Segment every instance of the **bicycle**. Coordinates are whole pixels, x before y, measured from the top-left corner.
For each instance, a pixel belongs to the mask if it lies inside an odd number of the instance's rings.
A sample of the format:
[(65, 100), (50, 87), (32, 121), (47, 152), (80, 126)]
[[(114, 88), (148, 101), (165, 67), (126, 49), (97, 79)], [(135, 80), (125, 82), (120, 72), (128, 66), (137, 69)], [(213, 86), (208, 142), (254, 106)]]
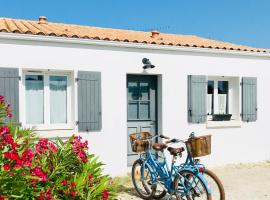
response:
[[(189, 137), (189, 139), (185, 141), (184, 140), (174, 139), (170, 140), (175, 142), (173, 143), (178, 143), (180, 142), (184, 144), (187, 151), (187, 154), (186, 161), (178, 166), (177, 167), (179, 172), (185, 170), (189, 170), (193, 171), (196, 176), (199, 172), (202, 176), (200, 177), (206, 186), (209, 198), (209, 199), (218, 200), (225, 200), (225, 193), (224, 188), (219, 178), (212, 171), (208, 169), (202, 164), (200, 164), (200, 160), (194, 157), (199, 157), (210, 154), (210, 137), (212, 136), (207, 136), (195, 137), (195, 134), (192, 132)], [(154, 194), (153, 196), (155, 199), (159, 199), (163, 198), (166, 194), (165, 190), (161, 191), (159, 195)], [(197, 196), (199, 195), (194, 193), (195, 194), (192, 195)], [(169, 146), (167, 150), (171, 150)], [(166, 137), (167, 140), (171, 138), (167, 137)], [(196, 147), (196, 145), (198, 146), (200, 147)], [(204, 147), (207, 146), (208, 144), (208, 147)]]
[[(135, 161), (132, 167), (132, 179), (135, 189), (142, 199), (146, 199), (159, 198), (163, 198), (168, 192), (169, 194), (168, 200), (169, 199), (175, 198), (176, 200), (180, 200), (185, 197), (187, 200), (191, 200), (191, 196), (194, 199), (202, 198), (203, 199), (211, 200), (211, 194), (208, 193), (207, 187), (201, 173), (197, 173), (195, 169), (188, 168), (186, 165), (185, 169), (175, 165), (175, 161), (177, 157), (181, 155), (184, 150), (184, 147), (178, 148), (173, 148), (171, 147), (167, 149), (173, 157), (171, 168), (169, 169), (167, 161), (165, 155), (163, 161), (159, 161), (155, 153), (151, 152), (151, 147), (155, 150), (162, 153), (164, 149), (166, 149), (168, 143), (175, 143), (179, 141), (175, 139), (169, 140), (166, 142), (167, 144), (158, 143), (152, 144), (152, 141), (158, 137), (166, 139), (168, 137), (162, 136), (150, 136), (150, 134), (146, 132), (142, 132), (140, 133), (135, 133), (130, 135), (132, 148), (135, 152), (139, 153), (140, 157), (139, 159)], [(165, 189), (159, 194), (157, 194), (157, 186), (159, 185)], [(138, 188), (141, 183), (142, 189)]]

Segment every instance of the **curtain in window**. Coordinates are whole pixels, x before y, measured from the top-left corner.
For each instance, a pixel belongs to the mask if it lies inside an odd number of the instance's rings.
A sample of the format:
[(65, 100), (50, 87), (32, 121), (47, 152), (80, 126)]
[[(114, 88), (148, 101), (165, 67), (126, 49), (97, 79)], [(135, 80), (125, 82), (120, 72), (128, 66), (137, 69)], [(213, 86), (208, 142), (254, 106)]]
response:
[(57, 123), (67, 123), (67, 77), (65, 76), (51, 76), (49, 77), (50, 93), (50, 123), (54, 124)]
[(227, 94), (218, 94), (218, 113), (221, 114), (227, 114)]
[(44, 108), (43, 95), (44, 97), (44, 85), (43, 76), (41, 75), (26, 75), (25, 79), (26, 101), (26, 123), (29, 124), (43, 124), (44, 122), (43, 112)]

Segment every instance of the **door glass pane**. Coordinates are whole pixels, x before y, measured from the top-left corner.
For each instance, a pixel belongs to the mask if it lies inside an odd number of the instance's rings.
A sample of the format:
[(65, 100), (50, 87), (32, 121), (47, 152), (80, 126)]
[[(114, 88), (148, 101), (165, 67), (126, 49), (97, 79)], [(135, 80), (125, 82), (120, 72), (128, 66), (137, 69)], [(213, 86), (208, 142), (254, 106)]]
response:
[(129, 121), (131, 119), (138, 119), (138, 102), (129, 102), (128, 105), (128, 117)]
[(217, 114), (228, 114), (228, 81), (218, 81), (218, 111), (219, 113)]
[(140, 99), (143, 100), (149, 100), (149, 83), (147, 82), (141, 82), (140, 85)]
[(67, 123), (67, 77), (65, 76), (51, 76), (49, 77), (50, 97), (50, 123), (54, 124), (55, 123)]
[(139, 119), (150, 119), (150, 102), (140, 102), (139, 113)]
[(43, 76), (41, 75), (26, 75), (25, 78), (25, 84), (26, 112), (26, 123), (29, 124), (43, 124), (44, 122), (44, 83)]
[(139, 98), (139, 90), (138, 83), (136, 82), (128, 82), (128, 100), (138, 100)]

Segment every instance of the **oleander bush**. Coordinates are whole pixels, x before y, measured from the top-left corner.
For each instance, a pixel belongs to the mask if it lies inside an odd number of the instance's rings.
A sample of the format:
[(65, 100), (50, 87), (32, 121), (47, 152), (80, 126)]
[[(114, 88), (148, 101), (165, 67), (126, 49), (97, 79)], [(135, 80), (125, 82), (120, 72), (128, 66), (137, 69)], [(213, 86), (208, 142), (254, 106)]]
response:
[(116, 195), (116, 185), (109, 176), (103, 175), (102, 164), (95, 155), (88, 154), (88, 143), (78, 136), (72, 136), (65, 142), (58, 138), (54, 141), (44, 138), (38, 138), (33, 130), (25, 129), (11, 122), (7, 119), (12, 117), (9, 104), (5, 101), (4, 97), (0, 96), (0, 188), (0, 200), (7, 199), (18, 199), (29, 200), (27, 199), (49, 200), (58, 199), (99, 200), (113, 199)]

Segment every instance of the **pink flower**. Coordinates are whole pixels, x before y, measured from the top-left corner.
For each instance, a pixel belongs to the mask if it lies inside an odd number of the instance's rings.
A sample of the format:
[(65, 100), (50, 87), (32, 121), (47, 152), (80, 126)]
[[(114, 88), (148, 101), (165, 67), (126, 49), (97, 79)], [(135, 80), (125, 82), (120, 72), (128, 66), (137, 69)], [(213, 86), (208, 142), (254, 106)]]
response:
[(71, 182), (70, 186), (73, 187), (77, 186), (76, 185), (75, 182)]
[(67, 184), (67, 180), (65, 179), (60, 183), (64, 186), (68, 185)]
[(13, 114), (12, 113), (8, 113), (7, 116), (8, 118), (12, 118)]
[(74, 197), (76, 196), (76, 191), (74, 190), (71, 191), (71, 196)]
[(3, 154), (5, 158), (10, 159), (10, 153), (8, 152), (4, 152)]
[(88, 177), (89, 181), (90, 180), (94, 177), (93, 176), (91, 173)]
[(71, 143), (73, 146), (73, 150), (76, 155), (77, 153), (77, 155), (83, 163), (86, 163), (88, 160), (86, 150), (87, 152), (88, 147), (88, 143), (87, 141), (83, 142), (80, 140), (83, 139), (79, 136), (75, 136), (73, 141)]
[(54, 199), (51, 192), (52, 188), (49, 188), (47, 191), (41, 192), (38, 198), (38, 200), (54, 200)]
[(16, 161), (20, 158), (19, 157), (16, 151), (15, 150), (11, 150), (9, 153), (9, 158), (12, 160)]
[(4, 170), (6, 171), (10, 170), (11, 166), (9, 163), (5, 163), (3, 166)]
[(41, 182), (46, 182), (47, 180), (47, 176), (45, 172), (43, 172), (41, 166), (36, 166), (35, 168), (31, 170), (31, 174), (32, 176), (36, 176), (39, 177)]
[(4, 100), (4, 97), (0, 95), (0, 102), (1, 104)]
[(109, 196), (109, 192), (106, 190), (104, 190), (102, 196), (102, 200), (107, 200)]
[(9, 128), (7, 126), (3, 126), (1, 127), (0, 128), (0, 132), (1, 136), (2, 134), (6, 134), (9, 133)]

